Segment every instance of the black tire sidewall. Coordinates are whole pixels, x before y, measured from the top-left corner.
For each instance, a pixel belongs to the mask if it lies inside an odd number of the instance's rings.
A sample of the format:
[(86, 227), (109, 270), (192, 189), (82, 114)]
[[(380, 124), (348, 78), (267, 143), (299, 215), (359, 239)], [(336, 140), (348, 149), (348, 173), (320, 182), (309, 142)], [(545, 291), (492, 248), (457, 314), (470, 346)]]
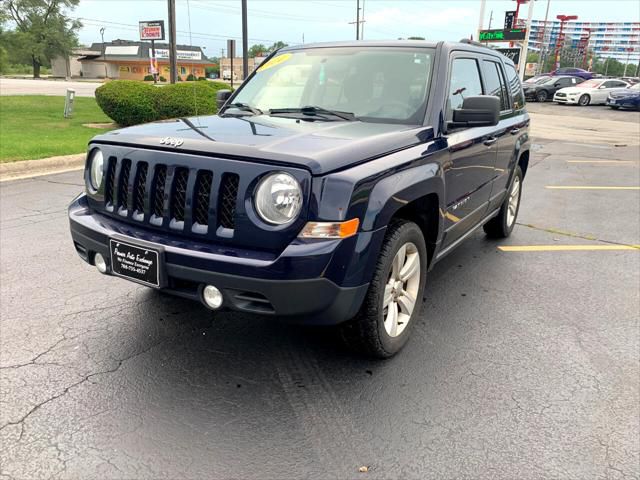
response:
[[(578, 103), (581, 106), (588, 106), (590, 103), (590, 97), (588, 94), (584, 94), (579, 98)], [(585, 103), (584, 101), (583, 103), (583, 99), (586, 99)]]
[[(377, 314), (375, 320), (377, 327), (377, 333), (381, 346), (389, 356), (399, 351), (407, 341), (414, 324), (421, 311), (422, 301), (426, 281), (427, 255), (425, 240), (420, 228), (414, 222), (403, 223), (400, 227), (400, 235), (390, 238), (392, 242), (385, 258), (381, 259), (382, 263), (377, 271), (373, 281), (377, 283), (375, 291), (375, 298), (370, 298), (377, 303)], [(386, 331), (384, 326), (383, 305), (384, 290), (394, 257), (400, 247), (410, 241), (417, 247), (420, 258), (421, 278), (415, 307), (408, 325), (398, 337), (391, 337)]]
[[(505, 237), (509, 236), (513, 230), (516, 224), (520, 206), (522, 193), (523, 180), (522, 171), (518, 165), (515, 170), (513, 178), (508, 190), (507, 195), (504, 202), (500, 213), (502, 222), (502, 228), (504, 232)], [(509, 200), (511, 193), (512, 188), (516, 178), (519, 178), (520, 182), (520, 188), (518, 194), (518, 201), (514, 218), (513, 222), (510, 226), (507, 224)]]
[(536, 101), (541, 102), (546, 102), (548, 98), (548, 95), (546, 91), (540, 91), (536, 96)]

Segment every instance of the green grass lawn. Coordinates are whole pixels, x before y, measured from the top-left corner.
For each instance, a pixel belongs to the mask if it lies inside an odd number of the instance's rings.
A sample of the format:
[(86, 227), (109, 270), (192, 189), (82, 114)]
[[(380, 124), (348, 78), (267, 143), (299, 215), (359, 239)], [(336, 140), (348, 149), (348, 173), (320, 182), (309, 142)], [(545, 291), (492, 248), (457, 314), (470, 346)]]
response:
[(88, 142), (92, 137), (108, 130), (85, 127), (82, 125), (88, 123), (107, 123), (111, 121), (98, 106), (94, 98), (75, 97), (73, 117), (66, 120), (63, 115), (65, 98), (61, 97), (33, 95), (35, 96), (0, 96), (0, 162), (10, 162), (18, 160), (37, 159), (84, 152)]

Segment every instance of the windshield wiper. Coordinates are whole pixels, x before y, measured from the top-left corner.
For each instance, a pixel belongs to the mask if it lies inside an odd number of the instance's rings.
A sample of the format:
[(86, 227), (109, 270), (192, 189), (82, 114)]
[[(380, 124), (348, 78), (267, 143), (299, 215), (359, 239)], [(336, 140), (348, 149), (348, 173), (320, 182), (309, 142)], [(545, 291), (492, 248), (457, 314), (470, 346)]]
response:
[(267, 113), (271, 115), (278, 114), (300, 113), (304, 115), (313, 116), (319, 115), (324, 116), (330, 115), (344, 120), (351, 121), (355, 120), (355, 116), (353, 113), (326, 109), (318, 106), (305, 106), (298, 108), (286, 108), (270, 109)]
[(230, 108), (237, 109), (244, 112), (249, 112), (255, 115), (262, 115), (263, 111), (255, 107), (253, 107), (245, 103), (240, 102), (236, 102), (225, 106), (224, 110), (220, 114), (221, 116), (225, 112)]

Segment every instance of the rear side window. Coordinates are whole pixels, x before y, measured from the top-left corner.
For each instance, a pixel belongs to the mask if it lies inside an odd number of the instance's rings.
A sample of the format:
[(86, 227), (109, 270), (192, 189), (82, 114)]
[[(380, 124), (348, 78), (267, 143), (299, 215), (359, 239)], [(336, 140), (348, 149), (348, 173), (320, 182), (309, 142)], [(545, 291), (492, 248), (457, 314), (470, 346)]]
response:
[(465, 58), (456, 58), (452, 62), (447, 111), (449, 120), (452, 115), (452, 110), (461, 108), (464, 98), (472, 96), (482, 95), (483, 93), (481, 80), (477, 62), (475, 59)]
[(509, 110), (509, 101), (507, 97), (507, 93), (502, 76), (500, 73), (499, 64), (495, 62), (484, 60), (483, 65), (484, 76), (486, 84), (487, 95), (491, 95), (496, 96), (500, 99), (501, 111)]
[(516, 70), (514, 66), (506, 63), (506, 72), (508, 80), (509, 86), (511, 92), (513, 104), (513, 109), (518, 110), (524, 108), (525, 102), (521, 83)]

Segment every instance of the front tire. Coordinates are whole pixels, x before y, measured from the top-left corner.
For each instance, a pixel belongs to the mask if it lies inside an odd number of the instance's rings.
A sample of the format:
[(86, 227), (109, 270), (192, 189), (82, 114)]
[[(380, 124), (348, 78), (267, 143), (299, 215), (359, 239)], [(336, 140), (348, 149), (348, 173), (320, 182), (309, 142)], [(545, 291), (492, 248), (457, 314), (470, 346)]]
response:
[(522, 183), (523, 177), (521, 169), (517, 166), (510, 188), (497, 216), (492, 219), (483, 226), (485, 233), (492, 238), (505, 238), (509, 237), (514, 228), (519, 210), (522, 188)]
[(536, 96), (536, 100), (539, 102), (546, 102), (548, 98), (548, 95), (546, 91), (542, 90), (543, 91), (539, 91)]
[(347, 347), (365, 355), (377, 358), (388, 358), (396, 354), (407, 342), (412, 327), (420, 313), (426, 277), (427, 255), (425, 240), (420, 228), (412, 221), (396, 220), (389, 225), (378, 260), (375, 272), (363, 304), (355, 318), (340, 326), (342, 337)]
[(590, 103), (591, 99), (589, 95), (588, 94), (584, 94), (579, 98), (578, 102), (580, 106), (588, 106)]

